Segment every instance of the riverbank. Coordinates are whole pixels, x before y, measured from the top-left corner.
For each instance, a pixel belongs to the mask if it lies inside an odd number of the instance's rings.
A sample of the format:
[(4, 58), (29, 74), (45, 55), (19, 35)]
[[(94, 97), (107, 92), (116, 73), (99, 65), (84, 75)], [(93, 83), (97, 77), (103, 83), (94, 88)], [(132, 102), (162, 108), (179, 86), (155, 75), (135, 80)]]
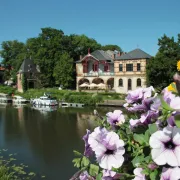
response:
[[(102, 105), (111, 106), (109, 105), (116, 106), (122, 106), (122, 100), (124, 100), (125, 96), (124, 94), (121, 94), (113, 92), (100, 92), (96, 91), (92, 92), (78, 92), (74, 90), (59, 90), (56, 88), (50, 88), (34, 89), (30, 89), (23, 93), (17, 92), (14, 88), (6, 86), (0, 86), (0, 92), (3, 93), (10, 94), (19, 95), (29, 100), (32, 98), (36, 98), (41, 96), (45, 93), (47, 93), (51, 94), (51, 96), (55, 98), (60, 102), (62, 101), (70, 103), (80, 103), (85, 105), (86, 106)], [(115, 101), (112, 103), (111, 99), (112, 100), (118, 100), (117, 102)]]

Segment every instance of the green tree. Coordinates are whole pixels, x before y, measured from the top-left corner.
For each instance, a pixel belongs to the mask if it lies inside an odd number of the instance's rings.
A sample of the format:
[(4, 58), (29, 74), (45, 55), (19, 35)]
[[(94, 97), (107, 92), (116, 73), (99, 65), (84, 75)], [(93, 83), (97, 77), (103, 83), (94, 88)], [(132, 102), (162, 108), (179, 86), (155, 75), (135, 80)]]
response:
[(51, 87), (55, 85), (55, 80), (53, 74), (53, 70), (57, 61), (59, 60), (61, 55), (63, 52), (63, 47), (62, 40), (64, 35), (63, 31), (51, 28), (41, 28), (42, 31), (37, 38), (32, 38), (27, 40), (27, 47), (29, 48), (29, 52), (37, 65), (39, 65), (41, 73), (40, 77), (42, 85), (45, 87)]
[(1, 48), (0, 55), (2, 58), (2, 64), (4, 64), (7, 69), (5, 70), (7, 71), (4, 76), (5, 81), (6, 80), (10, 78), (11, 76), (14, 80), (15, 82), (16, 78), (16, 74), (19, 69), (21, 64), (26, 56), (26, 53), (25, 44), (16, 40), (12, 41), (6, 41), (2, 42)]
[(120, 48), (118, 45), (114, 45), (108, 44), (110, 45), (106, 45), (102, 46), (102, 50), (107, 51), (108, 50), (112, 50), (112, 51), (116, 50), (122, 52), (121, 46)]
[(54, 67), (54, 72), (53, 74), (57, 84), (59, 84), (63, 86), (63, 88), (68, 88), (72, 87), (72, 83), (74, 79), (73, 78), (73, 70), (74, 72), (73, 64), (73, 60), (69, 55), (68, 53), (65, 53), (61, 55), (60, 59), (56, 64), (55, 69)]
[(79, 60), (80, 55), (86, 55), (88, 53), (88, 49), (90, 49), (90, 52), (92, 52), (96, 50), (101, 49), (101, 45), (95, 40), (91, 38), (89, 38), (85, 35), (70, 35), (69, 38), (71, 43), (71, 47), (70, 52), (69, 50), (70, 55), (74, 60), (75, 61)]
[(154, 57), (148, 61), (147, 68), (147, 72), (146, 70), (147, 76), (147, 83), (148, 85), (152, 85), (156, 88), (158, 88), (162, 89), (170, 84), (173, 80), (173, 76), (177, 70), (176, 68), (177, 60), (179, 60), (180, 58), (180, 44), (178, 39), (177, 43), (174, 39), (174, 38), (167, 37), (165, 34), (163, 37), (158, 40), (159, 50), (155, 57)]

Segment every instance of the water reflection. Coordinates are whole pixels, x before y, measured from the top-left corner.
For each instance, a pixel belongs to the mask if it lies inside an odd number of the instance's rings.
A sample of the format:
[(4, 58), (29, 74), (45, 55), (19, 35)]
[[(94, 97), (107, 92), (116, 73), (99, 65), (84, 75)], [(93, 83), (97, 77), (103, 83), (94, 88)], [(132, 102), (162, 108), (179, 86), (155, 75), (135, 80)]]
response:
[(46, 114), (47, 112), (51, 112), (57, 110), (58, 108), (58, 106), (46, 106), (38, 105), (34, 105), (30, 108), (37, 110), (39, 110), (41, 113)]
[[(15, 107), (7, 105), (6, 107), (0, 105), (0, 148), (9, 149), (10, 153), (18, 153), (17, 159), (21, 162), (29, 165), (29, 169), (36, 172), (40, 172), (46, 175), (47, 179), (52, 180), (60, 179), (64, 180), (69, 179), (70, 176), (77, 170), (73, 168), (72, 160), (74, 156), (73, 154), (73, 150), (76, 149), (83, 152), (84, 148), (84, 144), (82, 140), (82, 136), (86, 133), (86, 129), (92, 129), (94, 125), (95, 118), (93, 114), (93, 108), (62, 108), (54, 109), (54, 107), (48, 107), (37, 109), (40, 107), (18, 106)], [(103, 109), (97, 110), (103, 114), (110, 110)]]

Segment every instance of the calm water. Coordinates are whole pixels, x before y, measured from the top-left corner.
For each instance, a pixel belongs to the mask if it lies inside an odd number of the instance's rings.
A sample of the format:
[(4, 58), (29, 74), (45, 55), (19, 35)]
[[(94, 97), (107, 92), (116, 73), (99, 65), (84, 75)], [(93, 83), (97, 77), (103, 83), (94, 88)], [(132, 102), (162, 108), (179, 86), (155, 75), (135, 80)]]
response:
[[(73, 167), (72, 160), (74, 156), (72, 151), (75, 149), (83, 152), (84, 148), (84, 144), (82, 140), (81, 140), (87, 129), (92, 129), (94, 124), (93, 121), (94, 117), (92, 111), (93, 113), (93, 108), (59, 108), (54, 111), (49, 111), (49, 109), (44, 109), (38, 110), (33, 108), (29, 106), (20, 106), (4, 105), (0, 105), (0, 149), (8, 149), (8, 153), (17, 153), (16, 157), (19, 163), (23, 163), (29, 166), (29, 171), (33, 171), (42, 175), (45, 175), (47, 180), (67, 180), (75, 173), (76, 169)], [(107, 112), (113, 110), (113, 108), (101, 108), (97, 110), (103, 115)]]

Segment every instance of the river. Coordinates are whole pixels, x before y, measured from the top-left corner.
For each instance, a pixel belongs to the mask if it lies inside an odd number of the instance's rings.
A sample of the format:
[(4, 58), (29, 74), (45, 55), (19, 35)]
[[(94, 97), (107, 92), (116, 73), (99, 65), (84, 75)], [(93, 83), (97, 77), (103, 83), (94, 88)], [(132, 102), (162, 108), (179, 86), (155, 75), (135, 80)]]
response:
[[(39, 109), (33, 108), (29, 105), (23, 106), (14, 106), (10, 104), (0, 104), (0, 149), (8, 149), (7, 153), (16, 153), (17, 163), (23, 163), (28, 165), (28, 171), (32, 171), (38, 174), (38, 176), (44, 175), (46, 180), (67, 180), (78, 170), (73, 167), (72, 160), (74, 156), (73, 154), (73, 150), (77, 150), (83, 153), (84, 147), (84, 143), (82, 140), (82, 136), (86, 133), (86, 129), (93, 129), (95, 116), (94, 118), (93, 113), (94, 108), (65, 108), (49, 109), (48, 107), (43, 109)], [(114, 108), (97, 108), (98, 112), (103, 115), (108, 112), (114, 110)]]

